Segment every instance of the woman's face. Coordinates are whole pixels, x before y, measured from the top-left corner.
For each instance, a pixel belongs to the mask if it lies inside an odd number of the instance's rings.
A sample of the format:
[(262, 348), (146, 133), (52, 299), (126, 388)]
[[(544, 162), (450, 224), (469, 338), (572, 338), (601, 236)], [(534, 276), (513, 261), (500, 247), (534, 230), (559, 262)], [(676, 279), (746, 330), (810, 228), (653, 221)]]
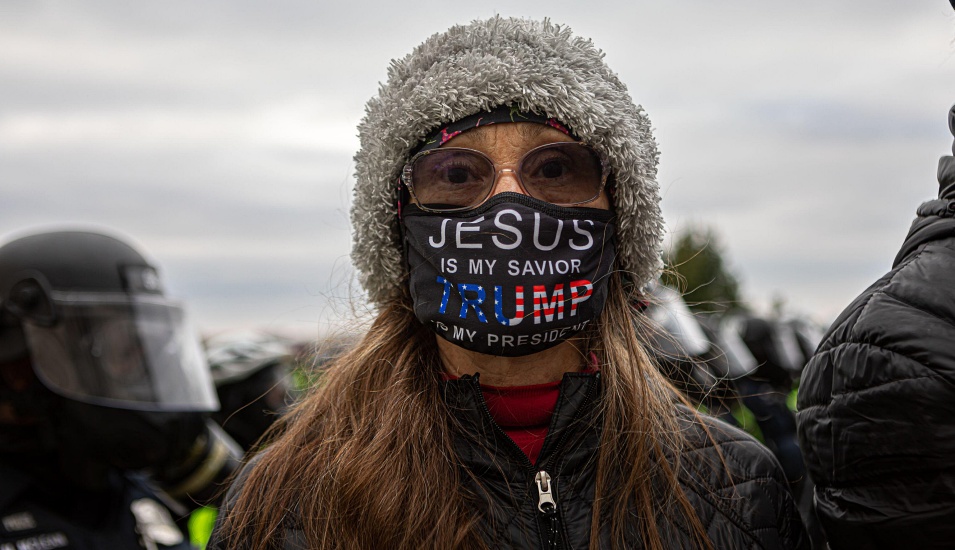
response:
[[(518, 161), (530, 150), (543, 145), (559, 142), (574, 142), (573, 138), (556, 129), (542, 124), (526, 122), (492, 124), (471, 129), (449, 140), (441, 147), (457, 147), (477, 150), (488, 156), (494, 163), (498, 171), (504, 168), (516, 169)], [(511, 192), (525, 194), (514, 171), (499, 172), (494, 188), (491, 192), (491, 196), (504, 192)], [(610, 209), (610, 202), (605, 190), (601, 189), (600, 194), (593, 201), (578, 205), (583, 207)]]
[[(486, 210), (465, 212), (458, 217), (422, 215), (415, 211), (403, 220), (412, 300), (417, 318), (436, 332), (442, 360), (452, 374), (495, 372), (496, 380), (529, 384), (553, 381), (581, 367), (580, 352), (568, 340), (597, 318), (606, 298), (605, 282), (614, 262), (613, 215), (608, 195), (602, 190), (601, 163), (562, 131), (541, 123), (494, 123), (468, 130), (448, 140), (444, 147), (477, 151), (487, 159), (474, 161), (473, 155), (458, 154), (436, 155), (432, 170), (426, 163), (420, 183), (439, 188), (441, 193), (415, 195), (441, 199), (424, 204), (453, 205), (463, 211), (498, 193), (528, 194), (516, 172), (522, 172), (531, 191), (546, 197), (580, 197), (561, 203), (584, 207), (552, 209), (532, 201), (492, 202)], [(534, 261), (555, 265), (552, 269), (534, 268)], [(493, 173), (484, 160), (494, 163)]]

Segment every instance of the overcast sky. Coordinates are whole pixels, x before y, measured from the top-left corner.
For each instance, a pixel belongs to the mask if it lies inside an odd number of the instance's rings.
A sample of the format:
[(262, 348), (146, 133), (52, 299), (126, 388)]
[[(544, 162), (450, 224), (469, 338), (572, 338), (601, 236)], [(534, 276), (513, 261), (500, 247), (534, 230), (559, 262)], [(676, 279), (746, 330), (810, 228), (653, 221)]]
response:
[(187, 302), (199, 327), (206, 331), (242, 326), (309, 334), (337, 329), (350, 317), (349, 304), (360, 298), (352, 283), (348, 216), (357, 125), (391, 58), (402, 57), (427, 36), (455, 24), (499, 14), (553, 19), (594, 40), (653, 121), (662, 154), (660, 172), (664, 212), (671, 232), (695, 223), (716, 228), (748, 300), (763, 308), (778, 294), (794, 309), (826, 323), (890, 265), (920, 202), (935, 197), (937, 157), (951, 152), (946, 116), (955, 99), (955, 13), (947, 0), (661, 1), (574, 2), (530, 1), (450, 3), (221, 0), (156, 2), (4, 0), (0, 5), (0, 238), (54, 226), (95, 227), (126, 236), (159, 262), (171, 293)]

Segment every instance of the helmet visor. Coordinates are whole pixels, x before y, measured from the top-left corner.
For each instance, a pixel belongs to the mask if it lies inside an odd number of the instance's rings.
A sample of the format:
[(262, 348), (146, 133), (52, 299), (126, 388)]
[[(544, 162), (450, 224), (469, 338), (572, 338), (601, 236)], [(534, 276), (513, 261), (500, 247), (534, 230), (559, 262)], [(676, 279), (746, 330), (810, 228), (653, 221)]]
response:
[(200, 349), (197, 336), (187, 324), (183, 308), (161, 296), (96, 293), (67, 293), (53, 291), (52, 298), (57, 320), (50, 325), (24, 322), (24, 330), (35, 372), (49, 388), (62, 396), (93, 404), (135, 409), (165, 411), (178, 410), (213, 411), (219, 406), (208, 368)]
[(728, 364), (728, 376), (732, 379), (740, 378), (754, 372), (759, 365), (757, 360), (753, 356), (740, 334), (742, 330), (742, 320), (737, 317), (727, 317), (721, 322), (719, 333), (721, 347)]
[(710, 350), (710, 343), (694, 315), (678, 292), (661, 284), (657, 284), (650, 290), (655, 299), (648, 310), (648, 315), (665, 330), (666, 334), (658, 343), (663, 349), (664, 353), (672, 354), (677, 358), (687, 359), (700, 356)]

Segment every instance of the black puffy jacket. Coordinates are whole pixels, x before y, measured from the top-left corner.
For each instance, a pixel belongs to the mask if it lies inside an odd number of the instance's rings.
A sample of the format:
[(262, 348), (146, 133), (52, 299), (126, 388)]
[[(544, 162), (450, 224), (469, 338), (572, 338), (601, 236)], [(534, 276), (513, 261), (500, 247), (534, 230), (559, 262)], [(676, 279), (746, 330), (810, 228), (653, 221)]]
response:
[[(454, 444), (464, 466), (480, 480), (481, 488), (468, 488), (485, 500), (475, 511), (484, 515), (485, 535), (490, 548), (539, 548), (582, 549), (588, 547), (594, 490), (595, 458), (600, 435), (593, 422), (594, 402), (600, 395), (600, 374), (565, 374), (555, 414), (536, 467), (491, 419), (476, 376), (467, 376), (445, 383), (445, 401), (461, 427)], [(707, 438), (702, 426), (688, 410), (680, 410), (680, 418), (688, 440), (681, 483), (716, 549), (808, 549), (808, 543), (786, 480), (776, 460), (768, 450), (745, 433), (713, 419), (705, 420), (714, 440)], [(693, 548), (685, 532), (666, 526), (667, 548)], [(287, 532), (288, 548), (301, 548), (292, 541), (301, 541), (299, 533)], [(218, 541), (218, 528), (209, 547), (213, 550), (226, 548)], [(538, 482), (538, 472), (546, 472), (550, 483)], [(632, 548), (639, 548), (637, 533), (631, 532)], [(720, 453), (727, 467), (722, 469)], [(235, 485), (230, 491), (233, 495), (238, 489)]]
[(923, 203), (891, 270), (860, 295), (834, 322), (805, 370), (799, 393), (799, 435), (804, 457), (816, 487), (815, 507), (833, 548), (955, 548), (955, 158), (943, 156), (939, 165), (940, 199)]

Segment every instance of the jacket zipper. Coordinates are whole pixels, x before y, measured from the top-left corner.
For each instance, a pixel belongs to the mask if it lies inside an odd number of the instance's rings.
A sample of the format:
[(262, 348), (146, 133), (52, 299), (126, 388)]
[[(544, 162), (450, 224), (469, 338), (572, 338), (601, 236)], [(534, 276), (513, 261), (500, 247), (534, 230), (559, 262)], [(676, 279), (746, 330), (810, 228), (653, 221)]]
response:
[[(561, 548), (562, 534), (560, 519), (555, 495), (556, 479), (552, 479), (546, 470), (556, 459), (558, 452), (563, 450), (569, 431), (565, 427), (546, 465), (542, 464), (535, 478), (538, 490), (539, 498), (538, 509), (543, 515), (542, 533), (547, 550), (557, 550)], [(590, 382), (583, 400), (577, 409), (568, 427), (580, 419), (589, 405), (593, 397), (594, 390), (599, 380), (599, 374), (597, 379)]]
[[(556, 482), (544, 468), (538, 470), (524, 453), (493, 419), (481, 392), (479, 381), (475, 379), (473, 385), (484, 415), (491, 420), (491, 424), (497, 433), (510, 443), (510, 447), (515, 451), (513, 454), (523, 462), (530, 472), (536, 471), (535, 482), (537, 486), (539, 499), (538, 508), (542, 516), (541, 533), (546, 550), (559, 550), (561, 546), (561, 525), (554, 493)], [(571, 424), (580, 419), (586, 407), (592, 399), (597, 380), (589, 382), (586, 395), (572, 418)], [(567, 437), (566, 428), (562, 433), (554, 452), (547, 464), (551, 464), (557, 455), (557, 451), (561, 450)]]
[(543, 547), (547, 550), (558, 550), (560, 542), (560, 526), (557, 507), (554, 498), (554, 482), (546, 471), (538, 471), (527, 456), (493, 419), (481, 392), (479, 382), (475, 381), (473, 386), (484, 415), (490, 420), (493, 428), (503, 440), (509, 443), (513, 456), (523, 463), (526, 470), (532, 473), (537, 472), (535, 476), (539, 497), (538, 509), (542, 514), (538, 523)]
[(538, 509), (543, 516), (542, 532), (545, 546), (548, 550), (558, 550), (560, 547), (561, 533), (559, 517), (557, 513), (557, 505), (552, 491), (553, 487), (551, 476), (545, 470), (540, 470), (535, 477), (539, 498), (538, 505)]

